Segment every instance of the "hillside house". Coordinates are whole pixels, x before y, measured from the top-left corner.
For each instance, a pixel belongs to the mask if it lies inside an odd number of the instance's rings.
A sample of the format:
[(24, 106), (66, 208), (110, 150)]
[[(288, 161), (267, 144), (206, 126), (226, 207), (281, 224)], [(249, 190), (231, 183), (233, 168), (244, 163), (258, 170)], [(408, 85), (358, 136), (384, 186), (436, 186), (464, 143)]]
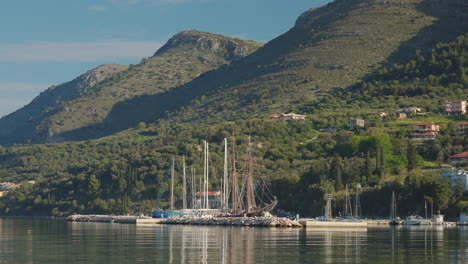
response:
[(349, 128), (350, 130), (354, 130), (357, 127), (364, 127), (365, 125), (365, 121), (364, 119), (354, 118), (348, 118), (349, 122)]
[(447, 115), (462, 115), (466, 114), (467, 110), (466, 112), (467, 102), (465, 101), (446, 101), (444, 104), (445, 110), (444, 108), (444, 113)]
[(10, 182), (0, 182), (0, 191), (12, 191), (18, 188), (19, 186), (19, 184), (17, 184)]
[(401, 120), (399, 119), (405, 119), (407, 118), (407, 114), (403, 112), (396, 112), (397, 118), (397, 119)]
[(463, 152), (449, 157), (451, 160), (450, 164), (455, 165), (458, 163), (463, 162), (467, 162), (468, 160), (468, 152)]
[(272, 119), (288, 120), (292, 119), (293, 120), (304, 120), (306, 117), (307, 116), (293, 113), (286, 114), (283, 113), (279, 114), (273, 114), (268, 117)]
[(456, 136), (462, 136), (466, 134), (467, 131), (468, 133), (468, 122), (460, 122), (462, 123), (457, 123), (456, 134)]
[(458, 182), (461, 182), (463, 186), (465, 191), (467, 191), (468, 189), (468, 171), (456, 169), (452, 169), (454, 170), (444, 171), (441, 172), (442, 178), (449, 178), (451, 183), (451, 187), (454, 188), (457, 186)]
[(379, 112), (375, 113), (376, 117), (377, 115), (379, 119), (382, 119), (388, 116), (388, 113), (386, 112)]
[(434, 140), (439, 132), (439, 125), (428, 122), (424, 122), (426, 123), (421, 123), (413, 125), (413, 130), (411, 134), (411, 138), (414, 140)]
[(405, 114), (414, 113), (418, 113), (422, 111), (422, 109), (417, 107), (405, 107), (407, 108), (402, 108), (396, 111), (398, 113), (407, 113)]

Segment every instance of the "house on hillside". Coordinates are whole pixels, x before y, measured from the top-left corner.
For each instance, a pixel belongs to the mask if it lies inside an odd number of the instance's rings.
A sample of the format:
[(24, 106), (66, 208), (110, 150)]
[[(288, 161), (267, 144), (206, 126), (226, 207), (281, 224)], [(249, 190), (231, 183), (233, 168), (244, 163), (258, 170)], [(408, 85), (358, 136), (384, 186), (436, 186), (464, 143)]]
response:
[(466, 114), (467, 110), (467, 101), (446, 101), (444, 104), (444, 113), (447, 115), (462, 115)]
[(12, 191), (18, 188), (19, 186), (19, 184), (17, 184), (10, 182), (0, 182), (0, 191)]
[(402, 108), (397, 110), (396, 112), (399, 113), (404, 113), (408, 114), (413, 113), (418, 113), (422, 112), (422, 109), (417, 107), (405, 107), (407, 108)]
[(441, 172), (442, 178), (449, 178), (451, 183), (451, 187), (454, 188), (457, 186), (458, 182), (461, 182), (463, 186), (465, 191), (467, 191), (468, 189), (468, 171), (456, 169), (452, 169), (454, 170), (443, 171)]
[(303, 120), (307, 117), (304, 115), (303, 115), (292, 113), (286, 114), (283, 113), (279, 114), (273, 114), (268, 117), (272, 119), (289, 120), (291, 119), (296, 120)]
[(467, 131), (468, 133), (468, 122), (460, 122), (462, 123), (457, 123), (456, 134), (456, 136), (462, 136), (466, 134)]
[(453, 155), (449, 157), (451, 160), (450, 164), (455, 165), (458, 163), (463, 162), (467, 162), (468, 160), (468, 152), (463, 152), (455, 155)]
[(382, 119), (388, 116), (388, 113), (387, 112), (383, 112), (381, 111), (374, 114), (377, 115), (379, 119)]
[(348, 117), (349, 123), (349, 128), (350, 130), (354, 130), (357, 127), (364, 127), (365, 125), (365, 121), (364, 119), (354, 118), (350, 117), (349, 119)]
[(411, 134), (411, 138), (414, 140), (434, 140), (439, 132), (439, 126), (438, 124), (434, 124), (430, 122), (424, 122), (426, 123), (421, 123), (413, 125), (413, 130)]
[(399, 119), (405, 119), (407, 118), (407, 114), (403, 112), (396, 112), (397, 118), (397, 119), (401, 120)]

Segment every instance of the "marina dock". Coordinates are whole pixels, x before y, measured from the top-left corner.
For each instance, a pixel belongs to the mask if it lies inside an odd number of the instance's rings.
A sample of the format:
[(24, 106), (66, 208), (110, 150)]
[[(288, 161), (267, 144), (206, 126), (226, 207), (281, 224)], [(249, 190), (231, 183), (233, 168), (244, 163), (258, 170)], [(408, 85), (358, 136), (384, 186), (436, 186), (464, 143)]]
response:
[(367, 222), (363, 221), (318, 221), (314, 219), (302, 219), (298, 221), (306, 228), (367, 228), (368, 224)]

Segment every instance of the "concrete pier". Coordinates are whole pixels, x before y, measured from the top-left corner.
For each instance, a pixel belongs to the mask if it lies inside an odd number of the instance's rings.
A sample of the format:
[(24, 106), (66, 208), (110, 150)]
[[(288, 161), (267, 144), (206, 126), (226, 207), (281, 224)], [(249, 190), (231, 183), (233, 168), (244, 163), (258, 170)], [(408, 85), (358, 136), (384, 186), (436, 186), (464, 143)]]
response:
[(367, 228), (368, 224), (367, 222), (363, 221), (319, 221), (311, 219), (303, 219), (298, 221), (306, 228)]

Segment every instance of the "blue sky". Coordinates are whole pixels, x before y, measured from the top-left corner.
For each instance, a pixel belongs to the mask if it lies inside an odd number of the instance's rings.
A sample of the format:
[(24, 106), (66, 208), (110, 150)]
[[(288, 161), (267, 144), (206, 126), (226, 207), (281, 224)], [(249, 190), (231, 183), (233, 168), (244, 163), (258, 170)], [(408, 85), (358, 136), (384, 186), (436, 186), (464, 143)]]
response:
[(2, 1), (0, 16), (0, 117), (9, 113), (23, 106), (49, 86), (69, 81), (90, 69), (102, 64), (111, 63), (125, 64), (138, 63), (142, 58), (150, 56), (172, 36), (183, 30), (193, 29), (258, 41), (264, 43), (283, 33), (292, 27), (297, 17), (309, 8), (319, 6), (331, 0), (39, 0)]

